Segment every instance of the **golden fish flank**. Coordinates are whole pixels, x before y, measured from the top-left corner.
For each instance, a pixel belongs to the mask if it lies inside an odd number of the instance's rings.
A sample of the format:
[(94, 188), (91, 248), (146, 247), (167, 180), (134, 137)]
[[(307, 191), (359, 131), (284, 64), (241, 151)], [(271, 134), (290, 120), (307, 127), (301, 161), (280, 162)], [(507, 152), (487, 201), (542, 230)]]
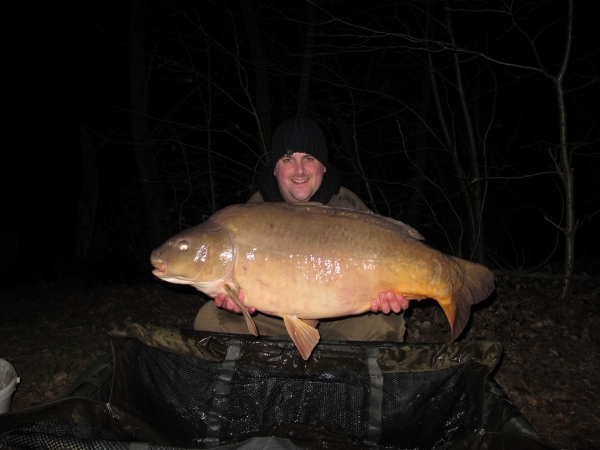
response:
[[(319, 204), (252, 203), (230, 206), (216, 213), (204, 223), (175, 235), (151, 254), (154, 275), (168, 282), (192, 285), (213, 298), (222, 293), (229, 295), (243, 311), (250, 332), (257, 335), (258, 331), (245, 307), (253, 306), (259, 311), (283, 318), (288, 332), (306, 360), (319, 340), (317, 320), (364, 313), (370, 310), (371, 300), (381, 292), (391, 291), (412, 299), (434, 298), (442, 306), (450, 323), (453, 340), (461, 333), (470, 318), (470, 306), (484, 299), (494, 290), (494, 275), (483, 266), (444, 254), (421, 243), (422, 237), (416, 230), (401, 222), (381, 216), (327, 207)], [(239, 290), (245, 293), (244, 306), (238, 303)]]

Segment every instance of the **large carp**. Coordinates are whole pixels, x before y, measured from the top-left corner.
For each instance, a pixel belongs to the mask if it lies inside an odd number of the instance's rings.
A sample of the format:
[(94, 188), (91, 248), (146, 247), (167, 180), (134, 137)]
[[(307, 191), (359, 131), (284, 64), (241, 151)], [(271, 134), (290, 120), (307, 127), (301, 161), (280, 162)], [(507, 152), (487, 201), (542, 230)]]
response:
[[(258, 337), (258, 331), (246, 307), (254, 306), (258, 311), (283, 318), (288, 332), (304, 358), (308, 359), (320, 336), (316, 328), (318, 320), (365, 313), (371, 309), (371, 300), (383, 292), (392, 292), (404, 295), (408, 300), (433, 298), (441, 305), (450, 323), (453, 340), (461, 333), (470, 318), (470, 307), (489, 296), (494, 288), (494, 276), (486, 267), (444, 254), (422, 243), (423, 237), (410, 226), (383, 216), (324, 206), (318, 203), (245, 203), (224, 208), (199, 225), (178, 233), (152, 252), (153, 274), (165, 281), (181, 284), (189, 284), (211, 297), (224, 293), (231, 297), (242, 310), (251, 333)], [(244, 305), (237, 300), (240, 289), (245, 295)]]

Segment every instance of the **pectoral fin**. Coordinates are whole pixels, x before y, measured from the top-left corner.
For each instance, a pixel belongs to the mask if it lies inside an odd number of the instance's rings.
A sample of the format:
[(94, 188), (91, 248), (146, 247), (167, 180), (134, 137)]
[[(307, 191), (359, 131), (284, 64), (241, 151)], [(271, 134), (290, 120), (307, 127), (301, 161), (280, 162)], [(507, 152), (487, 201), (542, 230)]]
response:
[(320, 339), (320, 335), (316, 328), (318, 321), (309, 319), (305, 320), (298, 318), (295, 314), (294, 316), (284, 315), (283, 318), (288, 333), (300, 352), (304, 360), (307, 360)]
[(234, 285), (228, 282), (224, 287), (224, 289), (229, 297), (232, 299), (235, 304), (242, 312), (246, 320), (249, 332), (254, 336), (258, 336), (257, 328), (252, 318), (248, 312), (247, 308), (239, 301), (239, 286)]

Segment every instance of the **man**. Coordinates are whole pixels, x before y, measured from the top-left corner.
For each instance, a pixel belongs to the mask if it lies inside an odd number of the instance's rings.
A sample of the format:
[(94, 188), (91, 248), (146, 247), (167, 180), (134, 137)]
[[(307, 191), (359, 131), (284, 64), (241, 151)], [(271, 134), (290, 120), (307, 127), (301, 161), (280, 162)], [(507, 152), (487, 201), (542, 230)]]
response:
[[(329, 206), (352, 209), (358, 211), (372, 213), (356, 195), (340, 185), (340, 177), (337, 171), (328, 161), (328, 152), (324, 136), (317, 124), (309, 118), (299, 116), (285, 121), (278, 127), (273, 136), (271, 160), (259, 180), (259, 190), (247, 202), (319, 202)], [(323, 340), (375, 341), (403, 341), (405, 330), (403, 315), (399, 313), (408, 307), (408, 301), (401, 295), (396, 295), (391, 292), (381, 292), (378, 299), (372, 299), (371, 312), (358, 316), (321, 320), (318, 329)], [(194, 324), (194, 329), (199, 330), (248, 334), (245, 321), (232, 312), (241, 313), (230, 298), (221, 293), (214, 302), (209, 302), (200, 309)], [(288, 333), (282, 319), (259, 313), (253, 318), (261, 335), (284, 335)], [(239, 300), (243, 303), (244, 293), (240, 292)], [(254, 314), (256, 309), (250, 306), (249, 313)], [(381, 311), (385, 314), (373, 314)], [(392, 311), (397, 314), (388, 315)]]

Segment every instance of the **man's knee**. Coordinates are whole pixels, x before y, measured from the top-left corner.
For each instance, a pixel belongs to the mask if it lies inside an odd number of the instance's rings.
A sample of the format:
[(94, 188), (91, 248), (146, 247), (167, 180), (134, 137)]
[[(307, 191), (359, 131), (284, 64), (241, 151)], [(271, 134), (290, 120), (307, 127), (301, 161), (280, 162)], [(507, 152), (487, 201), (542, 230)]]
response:
[(362, 315), (322, 321), (319, 328), (322, 339), (329, 340), (370, 341), (386, 341), (403, 342), (406, 328), (403, 314), (379, 314), (367, 313)]
[(216, 307), (213, 301), (209, 301), (201, 307), (194, 321), (194, 330), (216, 332), (242, 334), (247, 334), (248, 332), (245, 322), (241, 316)]
[[(371, 341), (386, 341), (403, 342), (405, 332), (405, 322), (402, 314), (378, 314), (369, 313), (358, 316), (352, 316), (321, 321), (318, 327), (322, 340)], [(208, 301), (199, 311), (194, 322), (194, 330), (238, 334), (250, 334), (245, 321), (241, 315), (232, 313), (215, 306), (213, 301)], [(260, 334), (273, 336), (288, 334), (282, 319), (258, 313), (253, 318)]]
[[(209, 301), (200, 309), (194, 322), (194, 330), (238, 334), (250, 334), (243, 315), (232, 313), (224, 309), (216, 307), (212, 301)], [(255, 313), (252, 317), (258, 329), (259, 334), (265, 336), (274, 336), (287, 334), (283, 320), (280, 318), (266, 315), (259, 313)]]

